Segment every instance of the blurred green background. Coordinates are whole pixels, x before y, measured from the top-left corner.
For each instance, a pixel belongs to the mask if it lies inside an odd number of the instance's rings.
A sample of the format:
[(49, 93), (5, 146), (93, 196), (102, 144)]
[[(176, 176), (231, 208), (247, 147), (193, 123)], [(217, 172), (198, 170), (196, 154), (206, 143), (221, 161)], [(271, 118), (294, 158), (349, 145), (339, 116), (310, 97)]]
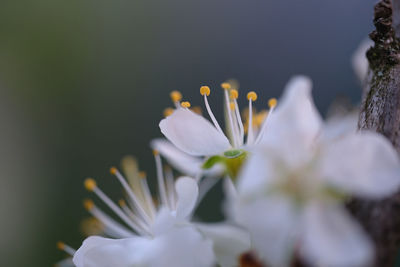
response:
[[(147, 144), (151, 139), (160, 136), (158, 125), (164, 108), (171, 105), (168, 94), (172, 90), (181, 90), (185, 98), (195, 105), (202, 105), (198, 90), (201, 85), (208, 84), (213, 88), (230, 77), (240, 80), (244, 104), (244, 91), (255, 90), (260, 94), (256, 106), (263, 107), (269, 97), (279, 96), (286, 81), (294, 74), (305, 74), (312, 77), (315, 85), (313, 93), (319, 109), (324, 112), (337, 95), (348, 95), (356, 104), (360, 96), (359, 86), (351, 68), (350, 57), (360, 42), (372, 29), (373, 0), (304, 1), (240, 0), (210, 0), (194, 1), (172, 0), (123, 0), (105, 1), (81, 0), (62, 1), (58, 0), (12, 1), (4, 0), (0, 8), (0, 163), (1, 170), (0, 197), (0, 225), (2, 232), (0, 244), (0, 266), (49, 266), (66, 256), (55, 248), (56, 241), (62, 240), (76, 248), (84, 238), (79, 229), (80, 222), (86, 215), (81, 203), (88, 194), (81, 184), (86, 176), (94, 176), (106, 191), (116, 198), (121, 190), (108, 173), (108, 168), (119, 163), (122, 156), (132, 154), (137, 156), (143, 169), (154, 177), (152, 153)], [(210, 204), (219, 195), (214, 192), (214, 198), (208, 199), (200, 208), (200, 216), (212, 220), (218, 220), (218, 213)], [(221, 115), (222, 92), (214, 88), (210, 99), (214, 110)]]

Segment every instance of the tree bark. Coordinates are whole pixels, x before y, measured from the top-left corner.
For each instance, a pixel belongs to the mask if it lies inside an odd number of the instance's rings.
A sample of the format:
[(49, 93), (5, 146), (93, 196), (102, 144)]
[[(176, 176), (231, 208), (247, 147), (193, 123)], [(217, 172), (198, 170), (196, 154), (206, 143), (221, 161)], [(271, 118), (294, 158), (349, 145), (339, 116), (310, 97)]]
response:
[[(374, 41), (374, 45), (367, 53), (370, 68), (366, 87), (363, 92), (363, 97), (359, 120), (359, 128), (372, 130), (380, 133), (387, 137), (400, 155), (400, 43), (399, 38), (400, 34), (400, 0), (382, 0), (375, 5), (374, 12), (374, 24), (376, 28), (369, 36)], [(381, 267), (394, 267), (400, 246), (400, 191), (384, 200), (376, 201), (370, 201), (358, 199), (352, 201), (349, 206), (351, 210), (374, 240), (376, 247), (376, 258), (374, 266)]]

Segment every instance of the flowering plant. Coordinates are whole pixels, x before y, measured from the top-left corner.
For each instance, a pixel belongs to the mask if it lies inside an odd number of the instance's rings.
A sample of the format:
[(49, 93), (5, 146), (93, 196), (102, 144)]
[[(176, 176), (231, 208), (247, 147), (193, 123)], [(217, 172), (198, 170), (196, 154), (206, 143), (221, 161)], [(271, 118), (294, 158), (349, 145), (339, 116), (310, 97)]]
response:
[[(152, 194), (144, 172), (140, 172), (136, 161), (132, 156), (122, 159), (122, 172), (113, 166), (109, 171), (120, 183), (124, 191), (124, 197), (117, 204), (101, 190), (94, 179), (88, 177), (84, 182), (86, 189), (95, 194), (114, 215), (110, 216), (91, 200), (84, 200), (84, 206), (95, 220), (87, 227), (91, 233), (77, 250), (63, 243), (58, 243), (58, 247), (71, 256), (57, 264), (61, 266), (94, 267), (130, 267), (134, 266), (149, 267), (171, 266), (180, 267), (194, 266), (253, 267), (261, 266), (284, 267), (292, 266), (299, 261), (309, 266), (356, 267), (368, 266), (373, 262), (375, 250), (372, 240), (361, 225), (352, 217), (347, 204), (354, 198), (373, 200), (382, 199), (398, 191), (400, 184), (400, 159), (392, 144), (383, 136), (375, 132), (357, 129), (357, 118), (352, 114), (337, 116), (324, 122), (315, 106), (311, 95), (312, 83), (307, 76), (295, 76), (289, 81), (279, 102), (274, 98), (268, 99), (268, 109), (257, 112), (253, 106), (258, 97), (254, 91), (247, 93), (248, 109), (241, 114), (237, 100), (239, 96), (238, 87), (232, 82), (223, 82), (225, 131), (218, 122), (208, 102), (212, 90), (207, 86), (201, 86), (200, 90), (210, 121), (203, 117), (196, 108), (192, 108), (190, 102), (184, 101), (180, 92), (174, 91), (170, 94), (175, 108), (167, 108), (164, 113), (165, 117), (158, 125), (165, 138), (159, 138), (151, 141), (155, 162), (157, 189), (157, 195)], [(217, 223), (199, 222), (194, 215), (196, 208), (210, 190), (219, 180), (223, 180), (225, 221)], [(358, 52), (353, 62), (361, 81), (365, 82), (366, 70), (362, 52)], [(162, 158), (171, 165), (163, 167)]]
[[(71, 255), (72, 259), (61, 262), (65, 267), (69, 264), (79, 267), (108, 266), (223, 266), (290, 266), (296, 258), (312, 266), (367, 266), (374, 257), (374, 248), (368, 236), (346, 209), (346, 203), (353, 196), (374, 199), (385, 197), (396, 191), (400, 184), (400, 162), (397, 154), (389, 142), (382, 136), (374, 132), (357, 131), (355, 120), (350, 117), (337, 118), (324, 124), (311, 99), (311, 80), (301, 75), (290, 79), (278, 106), (275, 98), (270, 99), (268, 112), (256, 113), (252, 106), (257, 97), (255, 91), (247, 94), (249, 105), (246, 120), (242, 119), (237, 102), (239, 92), (228, 83), (223, 83), (225, 114), (228, 129), (226, 136), (212, 112), (207, 100), (211, 90), (204, 85), (200, 90), (212, 123), (192, 110), (189, 102), (181, 102), (182, 97), (178, 91), (171, 94), (176, 108), (167, 110), (165, 119), (160, 122), (160, 128), (166, 139), (152, 140), (157, 174), (158, 195), (154, 201), (148, 186), (146, 175), (138, 170), (136, 161), (132, 158), (125, 158), (122, 165), (126, 178), (115, 168), (111, 168), (111, 174), (115, 176), (125, 191), (125, 199), (120, 200), (118, 207), (98, 186), (93, 178), (85, 179), (85, 187), (103, 201), (116, 216), (112, 218), (90, 200), (84, 202), (86, 210), (102, 225), (102, 236), (89, 236), (77, 251), (62, 243), (58, 246)], [(201, 223), (192, 219), (196, 206), (221, 176), (224, 180), (226, 196), (225, 203), (227, 221), (219, 223)], [(171, 168), (163, 169), (161, 156), (184, 175), (175, 179)]]

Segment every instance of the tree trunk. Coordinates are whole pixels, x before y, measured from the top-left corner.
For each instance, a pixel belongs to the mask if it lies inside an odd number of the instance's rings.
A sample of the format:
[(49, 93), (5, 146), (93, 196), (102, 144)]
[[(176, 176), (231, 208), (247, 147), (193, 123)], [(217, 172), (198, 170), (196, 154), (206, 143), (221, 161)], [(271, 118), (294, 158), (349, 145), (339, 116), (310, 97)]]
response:
[[(374, 45), (367, 53), (370, 68), (368, 82), (364, 91), (359, 120), (359, 128), (372, 130), (380, 133), (387, 137), (400, 155), (400, 43), (398, 38), (400, 31), (400, 0), (381, 0), (374, 8), (374, 24), (376, 28), (369, 36), (374, 41)], [(373, 266), (380, 267), (394, 267), (400, 246), (400, 191), (394, 195), (380, 201), (369, 201), (358, 199), (352, 201), (349, 206), (353, 213), (363, 225), (374, 241), (376, 246), (376, 260)]]

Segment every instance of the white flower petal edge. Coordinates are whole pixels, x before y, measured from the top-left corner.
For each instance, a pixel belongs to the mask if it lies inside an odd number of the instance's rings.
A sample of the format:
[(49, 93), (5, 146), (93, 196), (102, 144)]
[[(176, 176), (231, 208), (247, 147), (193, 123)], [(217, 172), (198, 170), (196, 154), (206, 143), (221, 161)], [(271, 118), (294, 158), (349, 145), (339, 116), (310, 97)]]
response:
[(349, 134), (345, 137), (326, 145), (321, 154), (321, 175), (335, 186), (360, 197), (381, 198), (397, 191), (400, 185), (400, 162), (396, 152), (389, 141), (384, 137), (376, 133), (364, 131), (362, 132)]
[(224, 197), (222, 205), (222, 209), (223, 213), (225, 216), (226, 220), (230, 221), (234, 221), (233, 215), (235, 206), (234, 205), (237, 198), (237, 191), (235, 186), (232, 180), (228, 178), (227, 178), (223, 180), (223, 187)]
[(158, 138), (151, 141), (151, 147), (155, 150), (159, 151), (160, 154), (175, 168), (179, 171), (186, 175), (195, 176), (202, 171), (201, 166), (204, 160), (202, 158), (191, 156), (184, 152), (180, 150), (170, 142), (162, 138)]
[(244, 230), (234, 226), (229, 225), (222, 223), (217, 223), (213, 224), (196, 224), (199, 229), (205, 236), (213, 241), (213, 249), (217, 259), (218, 264), (222, 267), (228, 267), (237, 266), (238, 260), (242, 254), (250, 250), (250, 237), (248, 233)]
[(268, 126), (259, 144), (266, 145), (271, 148), (275, 148), (285, 155), (285, 160), (289, 162), (294, 166), (302, 163), (307, 160), (306, 156), (314, 141), (321, 129), (322, 124), (322, 120), (312, 100), (311, 94), (312, 82), (308, 77), (302, 76), (294, 76), (288, 83), (286, 87), (280, 104), (274, 113), (270, 116)]
[(300, 249), (303, 254), (303, 258), (308, 259), (309, 263), (315, 266), (355, 267), (368, 266), (373, 257), (373, 249), (372, 244), (356, 221), (353, 220), (344, 208), (334, 205), (329, 204), (313, 203), (308, 206), (305, 212), (304, 223), (304, 233), (302, 245)]
[(191, 215), (196, 204), (199, 193), (199, 189), (198, 188), (197, 183), (193, 178), (187, 177), (181, 177), (176, 181), (175, 186), (176, 191), (178, 199), (177, 202), (176, 217), (178, 218), (185, 219)]
[(243, 167), (241, 172), (241, 176), (249, 178), (242, 178), (237, 181), (237, 187), (240, 191), (241, 197), (246, 198), (252, 197), (265, 194), (268, 186), (273, 184), (279, 176), (275, 175), (278, 171), (278, 166), (276, 161), (269, 155), (273, 153), (275, 157), (279, 152), (273, 152), (273, 148), (267, 148), (269, 151), (269, 153), (265, 153), (264, 151), (259, 149), (253, 151), (246, 163)]
[[(143, 263), (147, 260), (144, 258), (148, 255), (149, 251), (147, 240), (140, 238), (110, 239), (97, 236), (91, 236), (86, 239), (74, 255), (73, 260), (74, 264), (78, 267), (106, 267), (110, 266), (121, 267), (131, 266), (135, 264)], [(130, 251), (135, 251), (135, 253), (130, 253)]]
[(219, 154), (226, 150), (228, 150), (231, 146), (228, 139), (212, 125), (209, 121), (189, 110), (185, 108), (177, 108), (172, 114), (161, 121), (159, 125), (162, 133), (178, 148), (187, 153), (194, 156), (209, 156)]
[(323, 128), (320, 136), (321, 142), (329, 142), (334, 141), (339, 138), (343, 137), (348, 134), (357, 132), (358, 120), (359, 117), (358, 112), (352, 112), (348, 114), (343, 116), (336, 115), (332, 117), (327, 120)]
[(289, 200), (283, 197), (278, 196), (276, 197), (270, 197), (258, 198), (248, 203), (244, 202), (238, 202), (235, 214), (237, 222), (241, 225), (245, 226), (250, 233), (252, 239), (252, 243), (259, 257), (264, 261), (268, 263), (268, 266), (275, 267), (286, 267), (289, 265), (294, 247), (294, 241), (297, 237), (297, 233), (301, 226), (299, 225), (297, 215), (294, 207)]
[(144, 237), (121, 239), (109, 239), (101, 237), (93, 236), (86, 239), (81, 247), (76, 253), (73, 260), (77, 267), (126, 267), (137, 266), (150, 267), (169, 266), (186, 267), (188, 266), (203, 267), (213, 266), (214, 257), (212, 249), (212, 242), (206, 239), (197, 231), (191, 227), (176, 227), (169, 230), (168, 232), (153, 238), (142, 238)]

